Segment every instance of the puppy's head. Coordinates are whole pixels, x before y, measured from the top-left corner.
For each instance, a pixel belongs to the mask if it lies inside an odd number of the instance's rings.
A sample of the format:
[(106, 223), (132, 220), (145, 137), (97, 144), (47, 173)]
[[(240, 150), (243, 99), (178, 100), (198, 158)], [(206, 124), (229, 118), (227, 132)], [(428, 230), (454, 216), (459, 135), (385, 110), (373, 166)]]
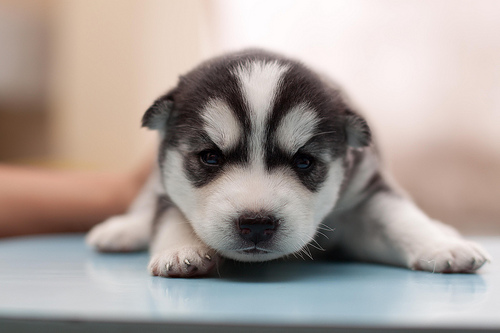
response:
[(297, 252), (313, 238), (319, 224), (335, 205), (345, 176), (344, 159), (347, 146), (362, 147), (370, 143), (370, 132), (365, 122), (348, 108), (335, 88), (299, 63), (260, 51), (247, 51), (208, 61), (181, 78), (177, 87), (156, 101), (143, 117), (143, 125), (160, 131), (162, 138), (159, 157), (164, 185), (169, 196), (189, 220), (200, 239), (226, 257), (243, 261), (264, 261)]

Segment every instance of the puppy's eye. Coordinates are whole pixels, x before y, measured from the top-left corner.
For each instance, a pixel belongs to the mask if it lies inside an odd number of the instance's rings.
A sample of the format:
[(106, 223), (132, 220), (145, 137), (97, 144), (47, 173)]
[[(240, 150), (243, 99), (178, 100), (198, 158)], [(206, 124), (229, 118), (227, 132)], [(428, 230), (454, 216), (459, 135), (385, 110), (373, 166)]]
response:
[(203, 151), (199, 154), (200, 156), (201, 161), (205, 164), (212, 166), (217, 166), (223, 163), (223, 155), (219, 152), (215, 150), (205, 150), (207, 151)]
[(314, 161), (313, 157), (303, 154), (299, 154), (294, 157), (294, 165), (297, 169), (304, 170), (308, 169), (312, 166)]

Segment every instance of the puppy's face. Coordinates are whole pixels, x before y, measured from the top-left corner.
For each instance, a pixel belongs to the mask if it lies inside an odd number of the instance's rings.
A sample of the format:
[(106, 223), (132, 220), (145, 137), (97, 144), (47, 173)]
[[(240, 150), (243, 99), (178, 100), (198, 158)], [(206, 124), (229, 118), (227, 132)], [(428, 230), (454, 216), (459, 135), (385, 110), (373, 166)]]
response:
[(369, 132), (363, 120), (350, 111), (341, 99), (338, 92), (300, 64), (262, 52), (247, 52), (209, 61), (181, 78), (178, 86), (160, 99), (146, 112), (143, 121), (145, 126), (161, 130), (163, 141), (160, 150), (160, 161), (164, 183), (167, 193), (188, 219), (201, 240), (224, 256), (241, 261), (261, 261), (273, 259), (299, 251), (314, 237), (318, 226), (335, 205), (344, 179), (344, 156), (348, 145), (363, 146), (369, 143)]

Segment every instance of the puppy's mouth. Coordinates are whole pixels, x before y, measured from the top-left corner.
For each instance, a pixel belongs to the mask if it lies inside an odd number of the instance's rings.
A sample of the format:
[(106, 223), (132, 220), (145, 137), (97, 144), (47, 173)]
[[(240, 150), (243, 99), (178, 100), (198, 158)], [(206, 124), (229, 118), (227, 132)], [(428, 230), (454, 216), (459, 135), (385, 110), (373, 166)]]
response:
[(260, 262), (269, 260), (273, 260), (283, 256), (284, 254), (275, 249), (271, 249), (267, 248), (268, 244), (264, 244), (252, 245), (248, 244), (244, 245), (234, 249), (228, 249), (220, 252), (222, 255), (228, 258), (235, 260), (246, 262)]
[(273, 251), (263, 248), (255, 246), (237, 250), (235, 251), (244, 254), (265, 254), (272, 253)]

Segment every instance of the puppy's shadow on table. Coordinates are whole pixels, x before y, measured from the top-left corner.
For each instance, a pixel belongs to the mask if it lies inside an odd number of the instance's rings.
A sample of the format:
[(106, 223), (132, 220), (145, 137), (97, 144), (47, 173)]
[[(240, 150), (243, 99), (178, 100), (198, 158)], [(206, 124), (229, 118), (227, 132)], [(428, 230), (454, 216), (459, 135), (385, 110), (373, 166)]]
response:
[(322, 277), (334, 279), (337, 276), (346, 274), (345, 272), (336, 268), (336, 262), (332, 261), (309, 261), (287, 260), (280, 260), (268, 262), (251, 263), (239, 262), (231, 260), (226, 260), (217, 271), (214, 276), (224, 280), (228, 280), (236, 282), (245, 282), (254, 283), (259, 282), (266, 283), (294, 281), (307, 280), (312, 278), (317, 279)]

